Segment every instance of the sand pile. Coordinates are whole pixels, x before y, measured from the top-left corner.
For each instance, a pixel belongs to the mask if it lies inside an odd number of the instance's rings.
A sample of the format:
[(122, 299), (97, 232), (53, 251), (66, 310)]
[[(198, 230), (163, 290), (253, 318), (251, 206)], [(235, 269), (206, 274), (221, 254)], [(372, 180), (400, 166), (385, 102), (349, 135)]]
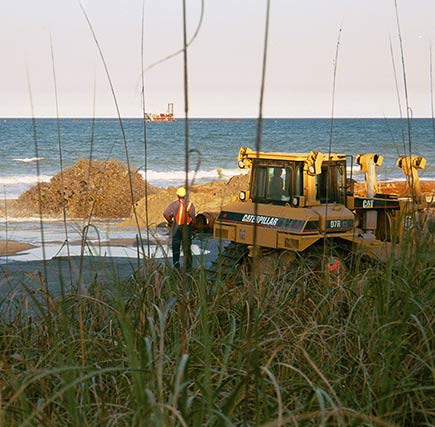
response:
[[(378, 189), (379, 193), (388, 194), (394, 195), (400, 197), (408, 197), (412, 194), (406, 181), (402, 180), (403, 181), (384, 181), (378, 182)], [(421, 189), (422, 193), (427, 197), (434, 197), (435, 193), (435, 181), (422, 180), (420, 181)], [(355, 184), (354, 190), (356, 195), (364, 197), (365, 193), (365, 184), (361, 182)]]
[[(239, 175), (231, 178), (228, 182), (222, 181), (215, 181), (210, 183), (194, 185), (188, 198), (195, 204), (196, 213), (213, 212), (219, 212), (222, 207), (234, 199), (238, 197), (240, 190), (247, 188), (248, 182), (248, 175)], [(147, 206), (143, 198), (135, 204), (135, 208), (137, 217), (137, 223), (140, 225), (146, 225), (146, 208), (148, 211), (148, 224), (151, 226), (165, 222), (162, 213), (170, 202), (177, 199), (176, 192), (176, 187), (171, 187), (163, 189), (149, 196)], [(136, 220), (133, 212), (129, 219), (120, 225), (136, 225)]]
[[(129, 217), (132, 204), (131, 200), (130, 181), (127, 168), (122, 162), (116, 160), (102, 161), (90, 161), (86, 159), (81, 159), (72, 167), (67, 169), (53, 177), (49, 183), (40, 183), (40, 192), (37, 185), (21, 195), (17, 201), (18, 206), (22, 213), (39, 212), (39, 198), (41, 198), (41, 205), (42, 213), (46, 216), (61, 216), (63, 212), (63, 205), (65, 205), (67, 216), (71, 218), (82, 218), (91, 216), (102, 218), (122, 218)], [(136, 172), (131, 174), (134, 203), (143, 197), (145, 190), (145, 183), (142, 176)], [(148, 186), (148, 194), (153, 194), (157, 192), (156, 187)], [(64, 203), (62, 201), (62, 194), (64, 198)]]

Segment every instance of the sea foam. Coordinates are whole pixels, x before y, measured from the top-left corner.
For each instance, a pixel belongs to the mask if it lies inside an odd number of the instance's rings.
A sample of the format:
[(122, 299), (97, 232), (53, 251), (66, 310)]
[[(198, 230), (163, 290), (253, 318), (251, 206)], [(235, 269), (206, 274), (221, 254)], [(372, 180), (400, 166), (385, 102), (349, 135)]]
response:
[[(150, 184), (160, 187), (175, 186), (184, 184), (186, 176), (185, 171), (180, 170), (162, 171), (157, 171), (151, 170), (146, 173), (142, 170), (139, 170), (143, 177), (147, 179)], [(218, 180), (228, 180), (233, 176), (247, 173), (247, 170), (235, 169), (229, 169), (217, 168), (212, 170), (200, 170), (196, 173), (191, 171), (188, 175), (188, 178), (191, 184), (203, 183)]]
[(52, 176), (46, 175), (40, 175), (38, 180), (38, 175), (19, 175), (1, 176), (0, 174), (0, 185), (21, 185), (19, 184), (33, 185), (39, 182), (49, 182)]
[(14, 158), (13, 160), (17, 162), (28, 163), (45, 160), (47, 160), (43, 157), (34, 157), (30, 158)]

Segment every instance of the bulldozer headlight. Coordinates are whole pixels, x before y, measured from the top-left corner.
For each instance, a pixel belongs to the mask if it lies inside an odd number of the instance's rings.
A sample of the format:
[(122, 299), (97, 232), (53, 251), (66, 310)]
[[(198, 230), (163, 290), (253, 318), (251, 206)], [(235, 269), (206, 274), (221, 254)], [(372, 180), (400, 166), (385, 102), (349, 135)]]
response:
[(245, 191), (241, 191), (239, 194), (239, 199), (243, 201), (246, 200), (246, 195)]
[(239, 168), (244, 169), (245, 167), (245, 165), (243, 161), (241, 159), (238, 163)]
[(293, 206), (297, 207), (298, 205), (299, 207), (299, 198), (297, 197), (293, 197), (292, 202)]

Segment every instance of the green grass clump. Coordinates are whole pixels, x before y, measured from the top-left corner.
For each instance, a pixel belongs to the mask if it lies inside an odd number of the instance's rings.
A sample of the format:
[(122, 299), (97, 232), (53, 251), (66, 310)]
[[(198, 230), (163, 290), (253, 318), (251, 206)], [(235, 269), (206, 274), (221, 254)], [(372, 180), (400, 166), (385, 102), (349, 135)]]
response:
[(399, 264), (358, 264), (341, 284), (332, 286), (299, 264), (276, 277), (263, 277), (258, 280), (246, 279), (242, 285), (208, 284), (201, 268), (183, 277), (150, 260), (143, 271), (127, 282), (114, 279), (110, 286), (94, 283), (80, 296), (65, 291), (60, 297), (33, 298), (32, 311), (10, 299), (1, 304), (16, 307), (1, 319), (0, 352), (0, 426), (38, 425), (107, 426), (308, 426), (312, 425), (335, 426), (431, 426), (435, 419), (435, 278), (433, 266), (423, 258), (408, 253)]

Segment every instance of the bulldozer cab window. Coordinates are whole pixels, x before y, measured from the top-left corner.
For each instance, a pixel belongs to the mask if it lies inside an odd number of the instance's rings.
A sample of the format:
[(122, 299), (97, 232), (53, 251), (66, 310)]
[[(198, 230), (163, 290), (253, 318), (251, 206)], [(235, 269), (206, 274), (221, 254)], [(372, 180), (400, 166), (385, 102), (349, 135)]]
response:
[(264, 203), (284, 204), (290, 201), (292, 196), (298, 195), (302, 195), (303, 189), (303, 183), (302, 179), (303, 173), (303, 163), (299, 165), (292, 164), (288, 165), (259, 165), (254, 167), (253, 174), (253, 186), (251, 190), (253, 201)]
[(341, 162), (333, 162), (321, 166), (321, 174), (316, 176), (317, 198), (321, 203), (344, 203), (345, 199), (346, 179), (346, 174), (345, 163)]

